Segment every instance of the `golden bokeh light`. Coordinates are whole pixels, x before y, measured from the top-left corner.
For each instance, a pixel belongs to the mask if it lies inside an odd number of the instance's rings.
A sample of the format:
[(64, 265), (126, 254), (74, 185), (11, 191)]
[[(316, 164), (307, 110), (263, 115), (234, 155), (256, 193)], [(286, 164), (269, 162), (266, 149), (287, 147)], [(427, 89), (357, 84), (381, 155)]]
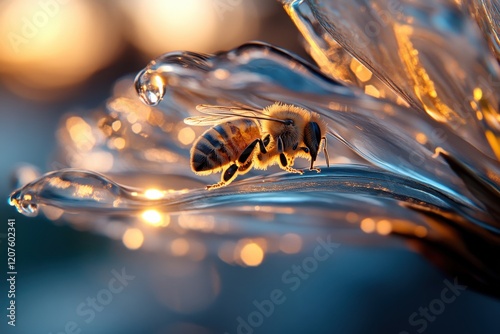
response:
[(374, 97), (377, 98), (381, 97), (381, 93), (380, 92), (375, 86), (371, 85), (367, 85), (365, 88), (365, 93)]
[(365, 82), (371, 79), (372, 75), (372, 72), (362, 64), (354, 58), (351, 60), (350, 67), (351, 71), (353, 72), (360, 81)]
[(154, 188), (150, 188), (145, 191), (144, 196), (149, 199), (154, 200), (160, 199), (164, 197), (164, 193), (163, 192), (159, 190)]
[(76, 116), (71, 116), (66, 121), (66, 127), (73, 142), (78, 149), (82, 151), (90, 151), (94, 147), (96, 143), (96, 139), (92, 132), (92, 128), (83, 118)]
[(138, 117), (137, 113), (132, 111), (133, 112), (128, 112), (127, 117), (126, 115), (127, 121), (131, 124), (133, 124), (137, 122), (138, 121)]
[(423, 145), (425, 145), (426, 144), (428, 140), (426, 135), (423, 133), (420, 132), (416, 134), (416, 138), (417, 142)]
[(111, 126), (114, 132), (115, 130), (115, 132), (118, 131), (121, 127), (121, 121), (119, 120), (117, 120), (113, 122)]
[(183, 127), (178, 133), (178, 140), (184, 145), (190, 145), (195, 139), (195, 134), (194, 130), (189, 127)]
[(481, 88), (478, 87), (473, 90), (473, 92), (474, 100), (479, 101), (480, 101), (483, 95), (483, 93), (481, 89)]
[(240, 257), (243, 263), (248, 266), (257, 266), (261, 264), (264, 258), (264, 252), (262, 248), (256, 243), (255, 242), (252, 242), (245, 244), (241, 249), (240, 253)]
[(292, 233), (288, 233), (284, 235), (281, 237), (279, 246), (281, 251), (287, 254), (294, 254), (299, 252), (302, 248), (303, 242), (301, 237), (297, 234)]
[(131, 126), (132, 131), (136, 134), (139, 134), (142, 130), (142, 125), (140, 123), (136, 123)]
[(159, 227), (159, 226), (164, 227), (168, 226), (170, 223), (170, 217), (169, 215), (165, 215), (158, 211), (153, 209), (151, 209), (144, 211), (141, 215), (141, 219), (142, 217), (143, 221), (152, 226)]
[(210, 215), (203, 216), (201, 215), (197, 215), (181, 214), (178, 218), (178, 222), (180, 227), (184, 229), (193, 230), (199, 230), (205, 232), (210, 232), (214, 230), (215, 224), (215, 218)]
[(376, 228), (375, 221), (371, 218), (366, 218), (361, 221), (361, 225), (360, 226), (362, 231), (366, 233), (372, 233), (374, 232)]
[(356, 223), (359, 219), (359, 215), (357, 213), (353, 212), (348, 212), (345, 217), (346, 217), (346, 220), (350, 223)]
[[(28, 98), (46, 99), (51, 97), (45, 92), (76, 84), (84, 80), (101, 68), (107, 65), (117, 56), (122, 44), (119, 32), (120, 28), (116, 15), (107, 11), (105, 6), (99, 2), (78, 0), (69, 1), (55, 0), (36, 1), (32, 0), (8, 0), (0, 3), (0, 35), (7, 37), (0, 40), (0, 72), (8, 78), (3, 82), (12, 90)], [(36, 91), (32, 89), (26, 90), (21, 87), (37, 87)]]
[(392, 225), (390, 221), (386, 220), (381, 220), (377, 222), (376, 226), (376, 230), (378, 234), (383, 235), (388, 235), (391, 233), (392, 229)]
[(416, 227), (415, 228), (414, 233), (417, 237), (424, 238), (427, 236), (428, 232), (426, 227), (422, 226), (418, 226)]
[(124, 149), (126, 145), (126, 141), (125, 139), (121, 137), (116, 137), (118, 138), (114, 138), (112, 142), (114, 147), (119, 150), (120, 150)]
[(139, 249), (143, 244), (144, 240), (144, 236), (141, 230), (140, 230), (136, 228), (128, 228), (123, 235), (122, 240), (123, 244), (129, 249), (134, 250)]
[[(128, 37), (133, 44), (150, 56), (156, 56), (163, 53), (167, 50), (195, 50), (203, 52), (210, 52), (230, 47), (248, 40), (258, 31), (258, 25), (259, 21), (255, 19), (256, 6), (250, 1), (238, 1), (228, 2), (226, 8), (221, 7), (219, 0), (208, 0), (204, 1), (192, 0), (165, 0), (161, 1), (153, 0), (146, 0), (139, 2), (123, 1), (119, 2), (124, 13), (135, 27), (129, 31)], [(220, 38), (222, 34), (225, 38)]]
[(75, 155), (71, 160), (71, 165), (76, 168), (79, 168), (96, 171), (97, 172), (106, 172), (112, 169), (114, 162), (114, 158), (112, 154), (108, 152), (104, 151), (97, 150), (95, 151), (91, 151), (87, 153), (80, 155)]
[(189, 241), (184, 238), (178, 238), (174, 240), (173, 240), (170, 246), (171, 251), (173, 255), (178, 256), (184, 256), (188, 253), (190, 249), (190, 245)]

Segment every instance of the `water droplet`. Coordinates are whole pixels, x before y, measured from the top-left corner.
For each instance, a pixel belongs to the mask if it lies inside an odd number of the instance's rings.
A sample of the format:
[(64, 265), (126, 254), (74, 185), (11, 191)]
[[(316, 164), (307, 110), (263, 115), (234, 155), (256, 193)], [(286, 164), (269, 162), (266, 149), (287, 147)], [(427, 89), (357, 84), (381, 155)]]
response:
[(33, 196), (20, 190), (12, 193), (8, 200), (9, 205), (14, 206), (18, 212), (27, 216), (32, 217), (36, 216), (38, 213), (38, 206), (33, 202)]
[(156, 106), (163, 99), (165, 92), (166, 84), (162, 77), (158, 74), (145, 69), (138, 74), (135, 80), (135, 84), (136, 90), (141, 100), (146, 104), (152, 106)]

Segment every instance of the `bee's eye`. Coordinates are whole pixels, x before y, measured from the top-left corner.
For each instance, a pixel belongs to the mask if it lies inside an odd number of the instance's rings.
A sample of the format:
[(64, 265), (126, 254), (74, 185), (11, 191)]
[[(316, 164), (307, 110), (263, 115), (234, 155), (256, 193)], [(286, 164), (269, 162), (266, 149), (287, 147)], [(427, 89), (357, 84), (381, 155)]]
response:
[(294, 121), (290, 119), (286, 119), (285, 121), (285, 125), (294, 125)]

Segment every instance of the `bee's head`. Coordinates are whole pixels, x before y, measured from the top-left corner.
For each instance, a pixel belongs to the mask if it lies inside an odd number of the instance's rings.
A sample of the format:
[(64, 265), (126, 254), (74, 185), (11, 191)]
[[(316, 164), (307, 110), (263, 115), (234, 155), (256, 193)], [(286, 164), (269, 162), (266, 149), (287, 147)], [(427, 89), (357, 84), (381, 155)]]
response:
[(305, 145), (309, 151), (311, 158), (311, 170), (313, 167), (313, 165), (317, 157), (322, 136), (320, 127), (319, 127), (318, 123), (314, 122), (310, 122), (305, 125), (303, 139)]

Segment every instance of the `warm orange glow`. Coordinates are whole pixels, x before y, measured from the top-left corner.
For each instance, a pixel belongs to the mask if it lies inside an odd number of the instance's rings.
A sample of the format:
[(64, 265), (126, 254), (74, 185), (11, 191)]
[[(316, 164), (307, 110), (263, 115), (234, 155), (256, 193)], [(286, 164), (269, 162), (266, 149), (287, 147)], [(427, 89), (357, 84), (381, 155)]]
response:
[(346, 215), (346, 220), (350, 223), (356, 223), (358, 221), (359, 217), (357, 213), (353, 212), (348, 212)]
[[(221, 2), (217, 0), (210, 1), (188, 0), (164, 0), (160, 1), (150, 0), (146, 0), (138, 2), (123, 1), (119, 3), (126, 14), (132, 22), (134, 29), (130, 30), (129, 38), (133, 44), (146, 53), (153, 56), (163, 53), (167, 50), (194, 50), (206, 52), (211, 52), (215, 50), (228, 48), (249, 39), (258, 29), (258, 20), (251, 14), (256, 5), (251, 1), (237, 1)], [(224, 38), (219, 38), (223, 34)]]
[(72, 167), (85, 169), (92, 170), (98, 172), (107, 172), (113, 167), (114, 159), (112, 154), (108, 152), (102, 151), (91, 151), (81, 155), (74, 156), (71, 162)]
[(213, 216), (203, 216), (184, 214), (180, 214), (178, 220), (179, 226), (185, 229), (196, 230), (200, 230), (206, 232), (213, 231), (215, 224), (215, 220)]
[(113, 143), (114, 147), (119, 150), (124, 149), (126, 145), (126, 143), (125, 139), (121, 137), (116, 137), (118, 138), (114, 138)]
[(66, 127), (73, 142), (78, 149), (84, 151), (89, 151), (93, 148), (96, 143), (96, 139), (92, 132), (92, 128), (85, 120), (80, 117), (73, 116), (66, 119)]
[(58, 189), (66, 189), (68, 188), (73, 184), (69, 181), (65, 181), (58, 177), (55, 177), (50, 179), (49, 184), (53, 187), (57, 188)]
[(483, 115), (481, 111), (477, 111), (476, 114), (477, 119), (481, 121), (483, 119)]
[(115, 131), (115, 132), (119, 130), (121, 127), (121, 121), (119, 120), (117, 120), (113, 122), (111, 128), (112, 126), (113, 131)]
[[(120, 25), (114, 22), (117, 16), (108, 15), (104, 6), (98, 2), (78, 0), (67, 1), (55, 0), (50, 1), (22, 0), (8, 0), (0, 2), (0, 35), (5, 36), (0, 43), (0, 68), (10, 76), (5, 82), (9, 87), (24, 96), (45, 99), (50, 98), (51, 94), (44, 94), (45, 90), (53, 90), (80, 82), (110, 62), (117, 54), (122, 43), (119, 33)], [(37, 91), (21, 89), (26, 86), (37, 87)]]
[(229, 71), (225, 69), (219, 68), (220, 69), (216, 69), (213, 73), (213, 76), (218, 79), (221, 80), (223, 80), (229, 77), (230, 73)]
[(152, 209), (143, 212), (141, 216), (144, 221), (150, 225), (155, 226), (160, 226), (164, 227), (169, 225), (170, 221), (170, 217), (168, 215), (164, 215), (159, 212), (159, 211)]
[(474, 100), (478, 101), (481, 100), (482, 96), (483, 96), (483, 92), (482, 92), (481, 88), (478, 87), (473, 90), (473, 92)]
[(191, 144), (195, 139), (195, 134), (194, 130), (189, 127), (185, 127), (181, 129), (178, 134), (178, 139), (182, 144), (187, 145)]
[(423, 133), (417, 133), (416, 138), (417, 142), (418, 142), (423, 145), (427, 143), (427, 136)]
[(74, 184), (75, 189), (74, 196), (84, 198), (90, 197), (94, 194), (94, 190), (93, 186), (89, 185), (86, 185)]
[(400, 57), (413, 84), (414, 95), (419, 98), (427, 113), (436, 120), (440, 122), (446, 122), (454, 118), (459, 118), (458, 114), (443, 101), (438, 94), (436, 85), (434, 81), (434, 75), (428, 72), (426, 68), (423, 64), (419, 52), (413, 44), (413, 40), (414, 28), (406, 24), (397, 24), (395, 27), (395, 34), (398, 45)]
[(184, 238), (178, 238), (174, 240), (173, 240), (170, 247), (173, 255), (178, 256), (184, 256), (189, 252), (190, 246), (189, 241)]
[(380, 96), (380, 92), (375, 86), (371, 85), (367, 85), (365, 88), (365, 93), (374, 97), (379, 98)]
[(153, 200), (155, 200), (160, 199), (164, 197), (164, 193), (161, 191), (157, 189), (151, 188), (152, 189), (147, 189), (144, 194), (146, 198)]
[(426, 237), (428, 233), (427, 229), (423, 226), (417, 226), (416, 228), (415, 226), (414, 234), (418, 237), (422, 238)]
[(136, 123), (134, 124), (133, 124), (131, 128), (132, 130), (135, 134), (139, 134), (142, 130), (142, 125), (140, 123)]
[(487, 139), (492, 149), (496, 156), (500, 159), (500, 139), (490, 130), (486, 130), (485, 133)]
[(372, 72), (358, 61), (354, 58), (351, 60), (350, 67), (351, 71), (353, 72), (360, 81), (365, 82), (371, 79), (372, 75)]
[(125, 231), (125, 232), (122, 238), (122, 240), (124, 244), (127, 248), (132, 250), (139, 249), (142, 245), (144, 241), (144, 236), (141, 230), (140, 230), (136, 228), (130, 228)]
[(133, 123), (137, 122), (138, 118), (137, 114), (134, 112), (129, 112), (127, 116), (127, 121), (132, 124), (135, 124)]
[(360, 226), (363, 232), (368, 233), (373, 233), (375, 230), (375, 222), (373, 219), (369, 218), (366, 218), (361, 221), (361, 226)]
[(477, 111), (479, 107), (477, 102), (473, 101), (470, 101), (470, 106), (471, 104), (472, 109)]
[(285, 253), (288, 254), (292, 254), (300, 252), (302, 248), (302, 244), (303, 244), (301, 236), (298, 235), (293, 233), (284, 234), (280, 241), (280, 250)]
[(243, 247), (240, 252), (240, 255), (241, 259), (245, 265), (250, 266), (257, 266), (261, 264), (264, 258), (264, 252), (261, 247), (257, 244), (253, 242), (250, 242), (243, 246)]
[(390, 221), (386, 220), (379, 220), (381, 221), (377, 222), (376, 229), (377, 233), (381, 235), (387, 235), (391, 233), (392, 229), (392, 225)]
[(398, 96), (396, 100), (396, 103), (399, 105), (407, 106), (408, 107), (409, 105), (404, 99), (399, 96)]

